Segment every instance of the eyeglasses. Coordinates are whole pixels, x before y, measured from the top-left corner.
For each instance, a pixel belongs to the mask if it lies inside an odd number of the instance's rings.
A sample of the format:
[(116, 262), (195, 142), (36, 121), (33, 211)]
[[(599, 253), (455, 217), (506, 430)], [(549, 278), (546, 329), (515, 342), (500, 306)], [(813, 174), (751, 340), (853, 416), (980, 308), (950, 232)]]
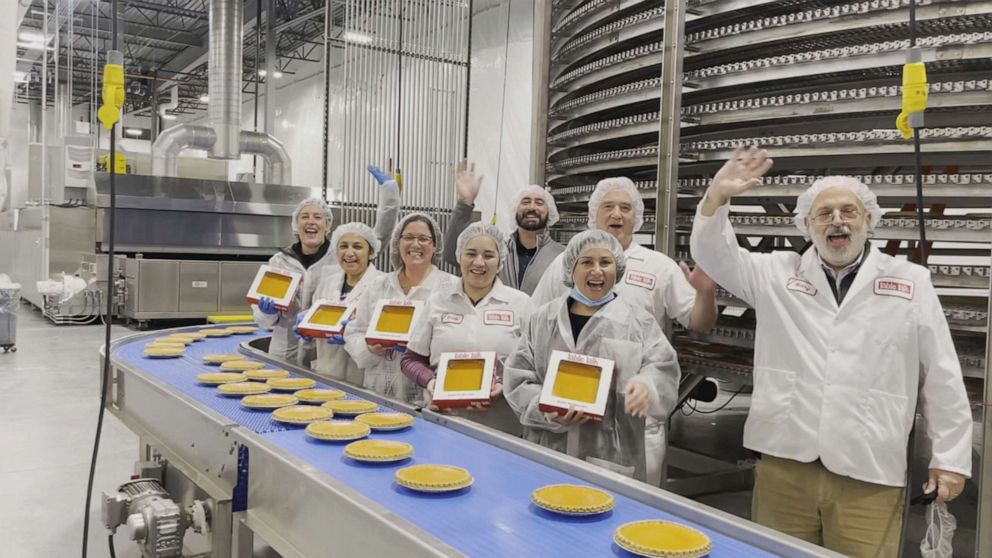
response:
[(425, 244), (433, 242), (433, 238), (429, 236), (423, 235), (401, 235), (400, 238), (402, 240), (409, 243), (418, 242), (421, 244)]
[(840, 216), (843, 221), (852, 221), (858, 219), (862, 214), (857, 208), (850, 207), (833, 210), (822, 210), (816, 213), (812, 218), (815, 223), (823, 225), (831, 223), (834, 219), (835, 213), (839, 212)]

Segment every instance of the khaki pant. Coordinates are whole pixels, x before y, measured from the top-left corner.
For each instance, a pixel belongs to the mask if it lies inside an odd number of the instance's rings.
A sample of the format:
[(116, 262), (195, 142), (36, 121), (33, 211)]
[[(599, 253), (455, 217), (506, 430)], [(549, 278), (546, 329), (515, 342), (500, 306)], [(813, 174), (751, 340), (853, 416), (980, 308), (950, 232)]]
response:
[(808, 464), (764, 455), (757, 465), (751, 512), (755, 522), (798, 538), (856, 558), (897, 558), (902, 526), (905, 488), (873, 484), (838, 475), (827, 470), (818, 460)]

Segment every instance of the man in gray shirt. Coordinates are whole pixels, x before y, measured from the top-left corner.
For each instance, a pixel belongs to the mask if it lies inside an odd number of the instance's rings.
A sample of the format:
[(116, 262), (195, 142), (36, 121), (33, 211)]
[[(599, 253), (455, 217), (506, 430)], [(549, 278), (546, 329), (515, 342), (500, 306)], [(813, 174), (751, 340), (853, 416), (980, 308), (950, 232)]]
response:
[[(536, 185), (529, 185), (518, 191), (513, 198), (517, 228), (507, 241), (508, 255), (505, 265), (499, 273), (499, 279), (506, 285), (531, 295), (548, 267), (564, 250), (564, 246), (551, 239), (548, 229), (558, 221), (559, 215), (553, 197), (543, 188)], [(460, 266), (455, 251), (458, 235), (471, 223), (475, 200), (479, 193), (483, 176), (475, 176), (475, 164), (469, 165), (468, 160), (462, 160), (453, 171), (457, 197), (457, 201), (444, 237), (444, 261), (456, 267)]]

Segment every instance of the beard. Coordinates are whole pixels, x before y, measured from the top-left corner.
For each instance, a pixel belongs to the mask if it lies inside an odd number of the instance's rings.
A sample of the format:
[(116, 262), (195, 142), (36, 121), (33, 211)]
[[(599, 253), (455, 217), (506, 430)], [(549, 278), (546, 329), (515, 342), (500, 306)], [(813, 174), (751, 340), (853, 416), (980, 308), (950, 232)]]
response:
[[(546, 228), (548, 219), (547, 216), (542, 216), (537, 210), (526, 210), (517, 213), (515, 217), (517, 226), (525, 230), (533, 232), (542, 230)], [(537, 221), (524, 221), (529, 217), (536, 217)]]
[[(814, 232), (812, 238), (815, 246), (822, 260), (833, 266), (845, 266), (853, 262), (863, 250), (867, 237), (867, 227), (862, 227), (857, 230), (853, 230), (847, 224), (837, 227), (831, 226), (821, 231)], [(833, 246), (830, 241), (832, 236), (845, 236), (849, 239), (844, 245), (837, 247)]]

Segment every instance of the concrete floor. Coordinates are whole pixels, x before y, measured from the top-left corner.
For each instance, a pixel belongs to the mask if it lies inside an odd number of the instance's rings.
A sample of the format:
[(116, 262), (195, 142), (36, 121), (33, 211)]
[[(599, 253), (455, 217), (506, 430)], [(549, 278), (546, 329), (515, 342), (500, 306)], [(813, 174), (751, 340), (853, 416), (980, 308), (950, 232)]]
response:
[[(0, 406), (0, 448), (4, 448), (0, 455), (0, 558), (47, 558), (78, 555), (82, 538), (82, 509), (98, 409), (99, 364), (98, 351), (103, 342), (103, 326), (53, 326), (28, 305), (22, 305), (19, 315), (17, 353), (0, 354), (0, 372), (6, 388), (5, 404)], [(100, 494), (115, 488), (130, 477), (138, 448), (138, 438), (110, 413), (106, 414), (90, 512), (89, 557), (109, 557), (106, 531), (100, 522)], [(739, 395), (727, 408), (715, 414), (695, 414), (675, 420), (670, 439), (678, 446), (730, 461), (751, 458), (750, 453), (739, 445), (748, 402), (747, 395)], [(976, 494), (974, 483), (970, 483), (964, 495), (951, 507), (959, 522), (954, 556), (974, 557)], [(742, 517), (749, 517), (750, 492), (745, 490), (700, 496), (699, 501)], [(924, 527), (922, 510), (915, 510), (910, 519), (910, 539), (905, 556), (919, 557), (918, 542)], [(140, 558), (136, 548), (121, 532), (115, 537), (118, 558)], [(256, 541), (256, 558), (278, 556), (261, 541)], [(729, 397), (723, 392), (716, 402), (699, 406), (701, 410), (716, 408)], [(112, 331), (115, 338), (133, 333), (123, 327), (115, 325)], [(917, 462), (913, 468), (923, 474), (925, 463)]]

